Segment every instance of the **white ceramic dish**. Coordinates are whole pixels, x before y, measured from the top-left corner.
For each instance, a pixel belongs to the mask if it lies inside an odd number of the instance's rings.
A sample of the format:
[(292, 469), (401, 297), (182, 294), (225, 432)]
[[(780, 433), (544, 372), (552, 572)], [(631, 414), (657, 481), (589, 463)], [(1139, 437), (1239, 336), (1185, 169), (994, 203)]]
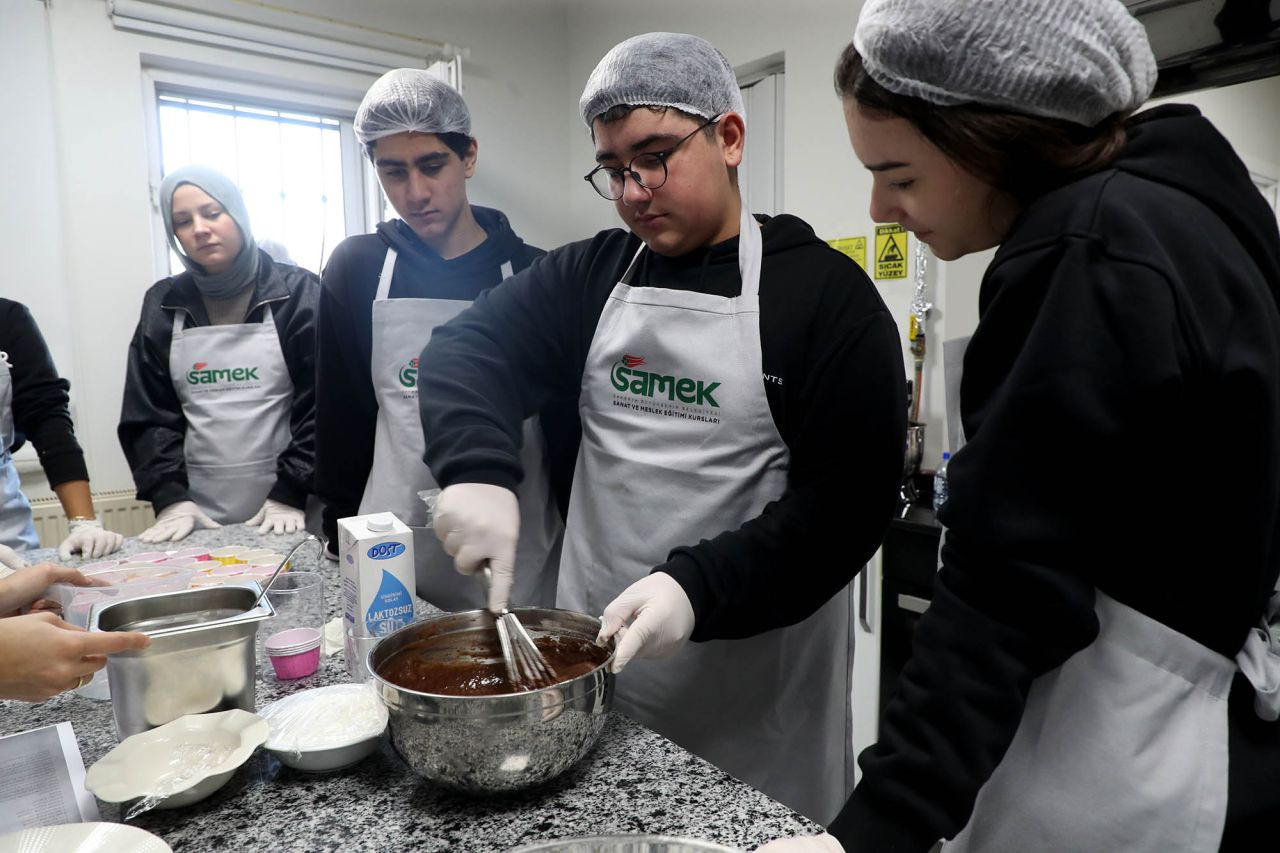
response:
[(128, 737), (89, 769), (85, 782), (86, 788), (106, 802), (122, 802), (148, 796), (164, 796), (155, 807), (160, 809), (181, 807), (200, 801), (222, 787), (232, 775), (267, 738), (269, 726), (260, 716), (234, 708), (223, 712), (183, 716), (157, 728)]
[(370, 686), (359, 684), (340, 684), (301, 691), (270, 704), (259, 712), (270, 726), (270, 734), (264, 746), (287, 766), (306, 771), (323, 772), (341, 769), (361, 761), (380, 747), (388, 721), (388, 710)]
[(0, 853), (173, 853), (172, 849), (160, 838), (140, 828), (123, 824), (103, 822), (85, 822), (24, 829), (0, 837)]

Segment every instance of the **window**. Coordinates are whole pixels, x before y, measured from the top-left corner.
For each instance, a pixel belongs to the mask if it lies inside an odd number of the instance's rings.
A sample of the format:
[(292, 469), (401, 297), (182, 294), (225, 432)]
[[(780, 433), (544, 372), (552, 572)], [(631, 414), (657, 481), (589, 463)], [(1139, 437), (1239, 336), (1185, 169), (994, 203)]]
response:
[[(345, 215), (340, 128), (338, 118), (219, 100), (193, 97), (161, 89), (157, 91), (158, 118), (163, 175), (194, 162), (217, 169), (236, 183), (244, 196), (254, 236), (260, 244), (269, 239), (284, 247), (290, 260), (309, 270), (319, 271), (335, 246), (347, 235)], [(170, 252), (170, 273), (183, 270), (176, 253)]]
[(146, 120), (149, 181), (153, 215), (153, 258), (157, 278), (183, 269), (168, 243), (159, 204), (159, 191), (164, 175), (183, 164), (200, 163), (221, 171), (237, 184), (244, 197), (256, 241), (277, 240), (296, 264), (317, 273), (338, 243), (347, 236), (372, 231), (380, 211), (376, 177), (361, 152), (351, 126), (359, 100), (355, 93), (332, 95), (285, 87), (279, 79), (250, 80), (211, 76), (206, 68), (162, 57), (146, 57), (156, 63), (144, 69), (144, 115)]
[[(267, 239), (280, 242), (294, 262), (319, 274), (333, 249), (346, 236), (371, 232), (379, 221), (397, 216), (382, 193), (377, 178), (355, 137), (351, 123), (358, 105), (358, 94), (343, 96), (283, 88), (276, 79), (250, 80), (209, 77), (203, 67), (193, 74), (190, 62), (148, 56), (155, 63), (144, 71), (149, 147), (149, 163), (157, 276), (169, 275), (182, 269), (176, 254), (170, 250), (160, 214), (158, 191), (164, 175), (183, 164), (200, 163), (220, 170), (237, 183), (244, 196), (254, 234), (260, 245)], [(456, 87), (461, 87), (461, 57), (431, 63), (426, 70)]]

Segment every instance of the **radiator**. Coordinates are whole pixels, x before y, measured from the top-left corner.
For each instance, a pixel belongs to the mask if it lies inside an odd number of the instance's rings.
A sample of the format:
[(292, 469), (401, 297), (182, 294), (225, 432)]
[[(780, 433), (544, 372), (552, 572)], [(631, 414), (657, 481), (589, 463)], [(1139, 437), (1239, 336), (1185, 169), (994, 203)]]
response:
[[(137, 500), (134, 491), (126, 489), (92, 493), (92, 499), (97, 515), (106, 529), (118, 532), (127, 537), (135, 536), (154, 523), (154, 514), (150, 502)], [(43, 548), (56, 548), (68, 534), (69, 530), (62, 507), (55, 495), (31, 501), (34, 526)]]

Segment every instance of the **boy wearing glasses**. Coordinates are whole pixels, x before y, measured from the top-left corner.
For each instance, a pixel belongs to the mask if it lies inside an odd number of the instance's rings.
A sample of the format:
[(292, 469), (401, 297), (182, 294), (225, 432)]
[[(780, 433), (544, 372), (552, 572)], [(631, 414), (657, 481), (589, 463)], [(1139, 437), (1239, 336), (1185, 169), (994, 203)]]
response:
[(794, 216), (754, 217), (742, 206), (735, 175), (746, 137), (741, 96), (730, 65), (716, 47), (694, 36), (655, 32), (620, 43), (597, 65), (581, 99), (582, 116), (593, 134), (597, 163), (586, 178), (628, 226), (550, 252), (436, 332), (423, 357), (434, 367), (421, 400), (429, 463), (443, 486), (434, 527), (462, 573), (488, 562), (494, 572), (490, 609), (523, 602), (509, 592), (518, 503), (520, 421), (553, 398), (577, 399), (581, 428), (556, 605), (603, 616), (602, 638), (617, 636), (617, 708), (818, 822), (832, 819), (853, 782), (848, 730), (853, 614), (847, 585), (877, 547), (895, 506), (905, 435), (905, 383), (896, 327), (866, 274)]
[[(478, 294), (531, 263), (542, 252), (523, 243), (500, 211), (469, 205), (465, 184), (476, 168), (477, 149), (466, 104), (455, 89), (420, 69), (397, 69), (382, 76), (365, 95), (354, 121), (354, 132), (375, 167), (382, 188), (400, 218), (378, 224), (376, 233), (350, 237), (337, 246), (324, 269), (318, 327), (316, 446), (317, 490), (326, 503), (323, 525), (331, 556), (336, 559), (336, 522), (343, 517), (389, 511), (414, 529), (417, 594), (444, 610), (466, 610), (484, 606), (483, 592), (476, 581), (459, 576), (426, 523), (426, 511), (416, 492), (436, 486), (423, 459), (423, 437), (418, 411), (419, 388), (430, 369), (418, 358), (433, 329), (465, 309)], [(563, 521), (547, 486), (539, 421), (523, 422), (526, 478), (521, 485), (522, 530), (519, 590), (523, 603), (552, 604)], [(566, 447), (569, 461), (576, 443), (576, 417), (567, 409), (568, 436), (556, 445)]]

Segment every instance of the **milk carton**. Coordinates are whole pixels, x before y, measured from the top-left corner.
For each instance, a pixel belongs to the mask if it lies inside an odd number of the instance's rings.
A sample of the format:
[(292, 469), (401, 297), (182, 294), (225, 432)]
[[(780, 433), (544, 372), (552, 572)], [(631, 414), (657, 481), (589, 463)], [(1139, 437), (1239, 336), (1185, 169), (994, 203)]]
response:
[(416, 585), (412, 531), (390, 512), (339, 519), (338, 524), (338, 550), (343, 596), (345, 651), (348, 672), (356, 682), (366, 680), (365, 656), (379, 638), (411, 623), (413, 619), (413, 591)]

